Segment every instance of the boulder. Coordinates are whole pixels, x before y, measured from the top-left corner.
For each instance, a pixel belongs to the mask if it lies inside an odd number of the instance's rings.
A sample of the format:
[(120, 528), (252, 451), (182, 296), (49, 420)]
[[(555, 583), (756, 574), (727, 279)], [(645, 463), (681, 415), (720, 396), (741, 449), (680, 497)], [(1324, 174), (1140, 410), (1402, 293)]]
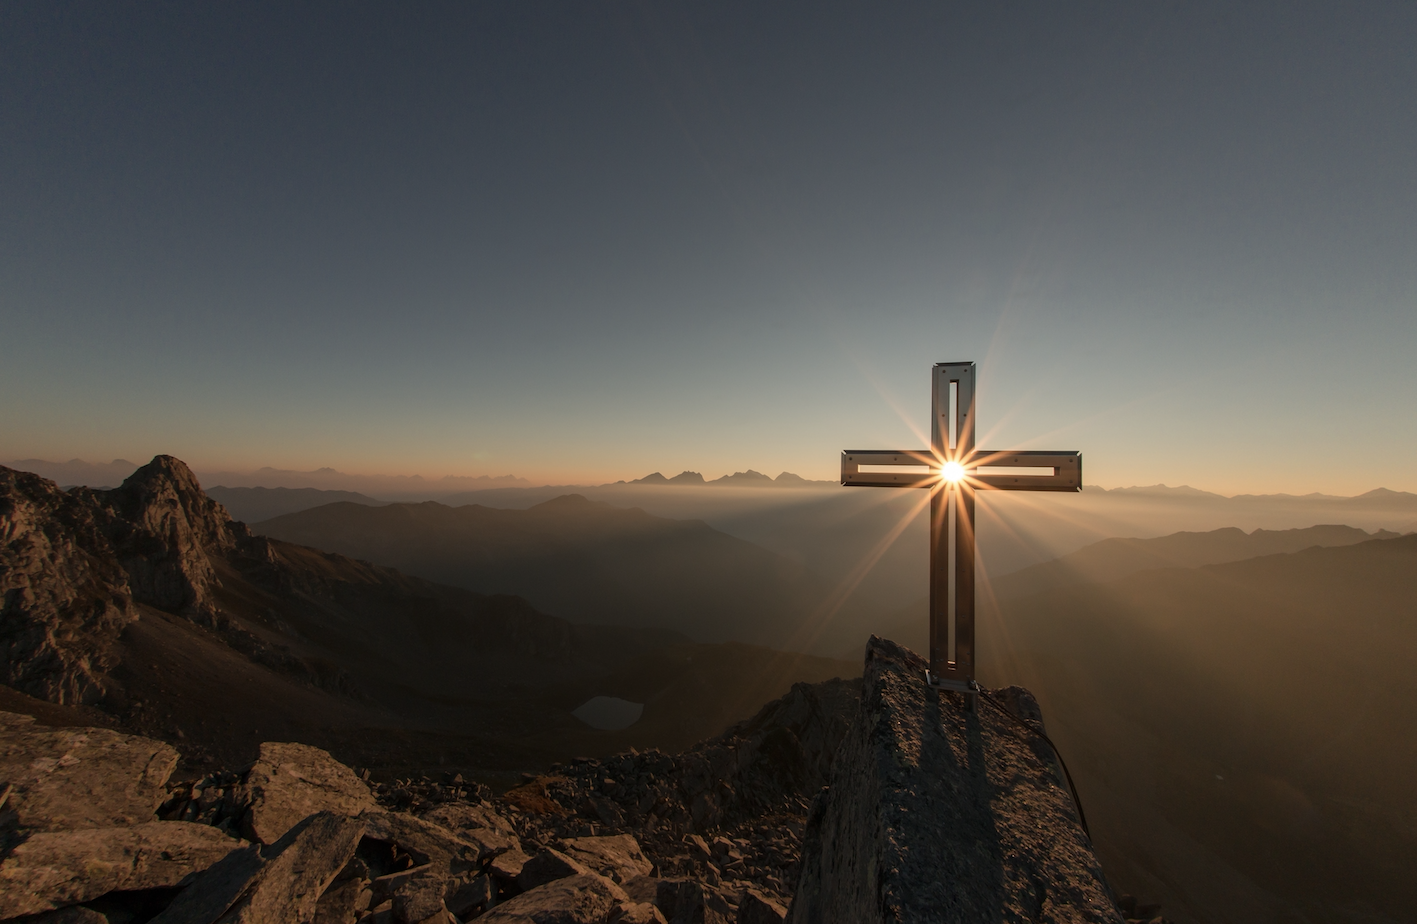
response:
[(744, 892), (738, 907), (737, 924), (782, 924), (788, 911), (776, 902), (755, 890), (749, 889)]
[(526, 861), (516, 878), (517, 885), (524, 891), (530, 891), (546, 883), (564, 878), (586, 874), (592, 871), (577, 861), (557, 850), (548, 848)]
[[(1122, 921), (1052, 754), (1042, 739), (984, 701), (971, 712), (963, 694), (936, 690), (925, 683), (926, 662), (908, 650), (874, 636), (868, 643), (860, 709), (831, 767), (828, 786), (814, 800), (804, 838), (801, 875), (787, 919), (798, 924), (868, 924), (872, 922), (965, 922), (1006, 920), (1118, 924)], [(1006, 697), (1016, 703), (1032, 697), (1017, 689)]]
[(563, 852), (591, 871), (596, 872), (622, 884), (652, 872), (654, 866), (646, 857), (634, 837), (627, 834), (621, 835), (564, 839), (562, 846)]
[(480, 874), (475, 876), (461, 877), (450, 881), (444, 896), (444, 902), (449, 911), (461, 919), (471, 917), (477, 908), (485, 908), (495, 903), (496, 890), (492, 880), (488, 875)]
[(501, 815), (485, 805), (476, 805), (457, 802), (449, 802), (438, 806), (420, 816), (426, 820), (460, 833), (470, 829), (482, 829), (511, 838), (515, 836), (515, 830), (511, 822)]
[(727, 924), (724, 916), (710, 905), (710, 892), (700, 882), (689, 879), (663, 879), (658, 884), (655, 903), (670, 924)]
[(148, 924), (213, 924), (245, 893), (256, 879), (266, 861), (261, 855), (259, 846), (254, 844), (235, 852), (214, 864), (194, 880), (161, 912)]
[(176, 887), (247, 845), (212, 827), (179, 821), (156, 821), (138, 825), (36, 833), (15, 847), (0, 865), (0, 919), (35, 913), (85, 901), (112, 891)]
[(487, 845), (459, 836), (442, 827), (407, 814), (375, 810), (366, 812), (361, 816), (367, 825), (366, 836), (394, 844), (421, 864), (430, 864), (430, 873), (439, 879), (479, 869), (483, 861), (495, 854)]
[(507, 882), (515, 882), (530, 858), (518, 848), (495, 857), (488, 867), (488, 873), (496, 879)]
[(410, 882), (392, 897), (394, 918), (401, 924), (417, 924), (434, 919), (447, 912), (444, 902), (447, 881), (421, 877)]
[(114, 649), (121, 631), (139, 616), (126, 575), (116, 559), (102, 528), (108, 518), (99, 506), (64, 490), (45, 478), (0, 466), (0, 654), (0, 680), (31, 695), (58, 703), (92, 702), (104, 696), (106, 671), (115, 661)]
[(658, 896), (658, 884), (661, 880), (652, 876), (640, 876), (621, 884), (622, 888), (634, 903), (654, 903)]
[(178, 752), (166, 744), (150, 739), (97, 728), (51, 728), (33, 724), (28, 717), (5, 713), (6, 720), (0, 723), (0, 791), (12, 787), (4, 807), (16, 814), (16, 824), (36, 831), (133, 825), (153, 821), (155, 811), (166, 797), (165, 785), (179, 760)]
[(295, 924), (313, 919), (319, 898), (353, 856), (366, 827), (364, 820), (330, 812), (321, 812), (306, 819), (290, 831), (267, 852), (272, 855), (255, 877), (249, 889), (231, 909), (219, 919), (224, 924)]
[(372, 895), (367, 889), (367, 882), (361, 878), (338, 879), (320, 897), (317, 902), (312, 924), (349, 924), (354, 921), (359, 912), (367, 908)]
[(264, 844), (273, 844), (302, 820), (318, 812), (327, 811), (347, 815), (355, 815), (378, 808), (367, 785), (350, 769), (319, 748), (297, 743), (265, 742), (260, 747), (260, 756), (247, 773), (237, 798), (248, 806), (243, 828), (248, 835)]
[(476, 920), (483, 924), (603, 924), (612, 909), (628, 901), (624, 892), (610, 880), (593, 873), (585, 873), (556, 880), (528, 891), (508, 901), (499, 904)]
[(613, 908), (609, 913), (606, 919), (606, 924), (667, 924), (666, 918), (653, 903), (645, 902), (639, 903), (631, 901), (621, 903)]

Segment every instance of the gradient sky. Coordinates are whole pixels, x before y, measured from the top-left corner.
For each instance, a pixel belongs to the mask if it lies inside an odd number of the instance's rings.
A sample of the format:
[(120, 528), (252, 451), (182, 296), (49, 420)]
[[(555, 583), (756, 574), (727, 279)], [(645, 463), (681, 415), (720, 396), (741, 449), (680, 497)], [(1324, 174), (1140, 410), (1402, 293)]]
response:
[(200, 469), (331, 466), (353, 472), (515, 474), (541, 481), (600, 481), (694, 468), (711, 477), (742, 468), (834, 479), (840, 449), (919, 445), (933, 361), (980, 361), (980, 420), (991, 447), (1081, 449), (1090, 484), (1185, 484), (1225, 492), (1417, 490), (1417, 5), (1409, 3), (835, 4), (824, 3), (78, 4), (44, 2), (0, 5), (0, 459), (182, 456)]

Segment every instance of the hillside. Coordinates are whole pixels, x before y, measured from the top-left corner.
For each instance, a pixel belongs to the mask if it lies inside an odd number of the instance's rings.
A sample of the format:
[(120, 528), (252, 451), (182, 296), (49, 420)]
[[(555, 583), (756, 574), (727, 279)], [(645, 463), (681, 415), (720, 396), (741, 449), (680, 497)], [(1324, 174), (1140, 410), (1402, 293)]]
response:
[(1409, 921), (1417, 892), (1409, 871), (1417, 865), (1417, 800), (1408, 781), (1417, 776), (1417, 682), (1410, 668), (1417, 635), (1417, 535), (1194, 568), (1142, 571), (1108, 584), (1079, 584), (1006, 601), (983, 620), (980, 648), (985, 682), (1021, 682), (1036, 691), (1081, 790), (1104, 865), (1124, 889), (1158, 897), (1179, 921)]
[(1381, 530), (1374, 533), (1343, 525), (1320, 525), (1302, 529), (1276, 530), (1256, 529), (1249, 533), (1233, 527), (1203, 532), (1180, 532), (1156, 538), (1114, 538), (1095, 543), (1060, 558), (993, 579), (992, 588), (999, 597), (1022, 596), (1072, 584), (1109, 582), (1143, 570), (1173, 567), (1191, 568), (1276, 554), (1295, 552), (1312, 547), (1333, 547), (1350, 545), (1376, 538), (1395, 538), (1400, 533)]
[[(262, 740), (297, 740), (325, 747), (354, 763), (391, 773), (400, 768), (452, 765), (471, 772), (532, 767), (580, 753), (602, 753), (617, 747), (678, 747), (716, 733), (798, 682), (856, 673), (855, 665), (743, 646), (698, 645), (671, 631), (574, 624), (539, 612), (524, 600), (441, 586), (375, 565), (250, 534), (202, 491), (181, 461), (160, 456), (113, 491), (63, 490), (38, 476), (0, 469), (0, 591), (5, 595), (0, 620), (9, 701), (27, 695), (58, 703), (87, 703), (131, 730), (182, 743), (192, 761), (238, 763)], [(619, 692), (645, 703), (644, 718), (625, 732), (593, 732), (569, 714), (584, 700)], [(675, 671), (650, 672), (646, 663), (675, 663)]]
[(385, 503), (366, 495), (351, 491), (308, 488), (227, 487), (218, 485), (204, 489), (207, 495), (223, 505), (233, 519), (249, 524), (331, 503), (346, 502), (375, 506)]
[(569, 620), (672, 629), (701, 641), (735, 640), (768, 645), (781, 645), (823, 595), (820, 579), (799, 564), (698, 522), (667, 519), (566, 494), (521, 511), (471, 505), (454, 508), (431, 502), (370, 507), (349, 503), (332, 504), (254, 524), (256, 533), (398, 568), (405, 573), (482, 593), (522, 595), (538, 608)]

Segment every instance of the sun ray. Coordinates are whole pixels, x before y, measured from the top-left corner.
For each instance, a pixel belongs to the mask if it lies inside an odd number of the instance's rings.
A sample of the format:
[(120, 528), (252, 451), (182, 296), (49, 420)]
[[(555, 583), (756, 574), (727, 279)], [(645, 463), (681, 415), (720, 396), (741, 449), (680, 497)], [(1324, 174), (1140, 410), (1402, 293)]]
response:
[(928, 506), (933, 491), (920, 491), (921, 498), (909, 507), (898, 521), (864, 558), (856, 564), (794, 633), (787, 647), (792, 650), (807, 651), (817, 641), (851, 595), (904, 531)]

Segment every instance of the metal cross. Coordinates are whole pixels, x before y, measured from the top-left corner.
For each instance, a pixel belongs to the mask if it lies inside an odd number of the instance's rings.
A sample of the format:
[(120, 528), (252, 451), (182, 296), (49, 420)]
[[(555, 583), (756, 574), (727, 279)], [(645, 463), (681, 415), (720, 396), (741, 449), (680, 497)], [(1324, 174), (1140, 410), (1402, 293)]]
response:
[(975, 490), (1079, 492), (1082, 486), (1081, 455), (1077, 452), (975, 450), (976, 367), (973, 362), (935, 364), (933, 368), (931, 445), (930, 450), (844, 450), (841, 459), (841, 484), (851, 486), (928, 488), (932, 491), (930, 508), (930, 668), (927, 680), (934, 686), (971, 693), (975, 690)]

